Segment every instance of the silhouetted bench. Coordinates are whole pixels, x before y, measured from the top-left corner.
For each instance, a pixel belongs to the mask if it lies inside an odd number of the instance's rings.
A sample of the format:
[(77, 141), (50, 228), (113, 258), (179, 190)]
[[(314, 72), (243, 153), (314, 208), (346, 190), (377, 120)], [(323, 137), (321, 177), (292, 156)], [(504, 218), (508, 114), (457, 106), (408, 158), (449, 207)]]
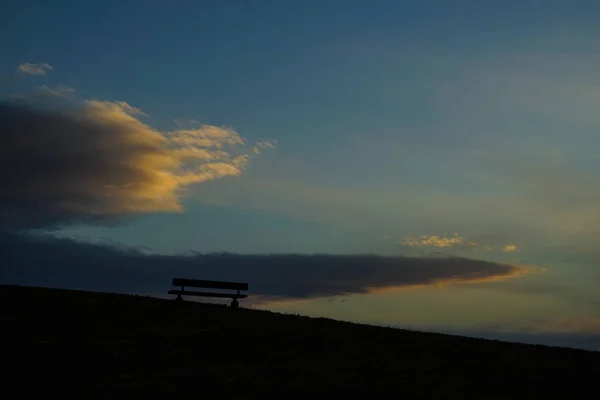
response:
[[(203, 280), (184, 279), (180, 278), (174, 278), (171, 285), (180, 287), (180, 290), (171, 290), (167, 293), (177, 295), (176, 300), (183, 301), (182, 295), (206, 297), (227, 298), (232, 298), (231, 307), (236, 308), (239, 306), (238, 299), (247, 297), (247, 294), (240, 294), (240, 291), (248, 291), (248, 283), (234, 282)], [(236, 293), (204, 292), (185, 290), (185, 287), (216, 289), (221, 289), (236, 290)]]

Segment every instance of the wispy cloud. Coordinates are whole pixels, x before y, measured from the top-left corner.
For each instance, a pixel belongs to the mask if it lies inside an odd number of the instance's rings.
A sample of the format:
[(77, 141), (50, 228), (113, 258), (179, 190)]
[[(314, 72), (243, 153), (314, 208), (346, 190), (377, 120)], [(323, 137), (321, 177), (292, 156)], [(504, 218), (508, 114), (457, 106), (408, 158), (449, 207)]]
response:
[(477, 246), (477, 243), (469, 239), (460, 236), (455, 232), (452, 236), (443, 236), (433, 235), (429, 236), (409, 237), (404, 238), (399, 241), (400, 245), (415, 247), (423, 246), (443, 248), (447, 248), (459, 245)]
[(31, 92), (23, 92), (12, 94), (9, 98), (16, 100), (22, 100), (29, 101), (33, 102), (42, 101), (47, 98), (70, 99), (76, 92), (76, 90), (68, 86), (64, 85), (59, 85), (54, 87), (50, 87), (46, 85), (42, 85), (35, 90)]
[(397, 242), (402, 246), (413, 247), (419, 247), (443, 249), (456, 248), (455, 247), (481, 249), (491, 251), (514, 252), (518, 250), (517, 246), (511, 243), (503, 245), (493, 245), (479, 242), (469, 238), (462, 236), (456, 233), (449, 235), (445, 234), (441, 235), (405, 236)]
[(43, 75), (54, 69), (50, 64), (43, 62), (45, 63), (24, 63), (20, 64), (17, 68), (19, 72), (26, 74), (33, 75)]
[(194, 119), (181, 118), (177, 118), (173, 120), (173, 122), (178, 129), (183, 129), (193, 127), (197, 127), (201, 125), (202, 125), (198, 120)]
[(276, 141), (275, 141), (264, 140), (259, 142), (254, 145), (253, 150), (256, 154), (260, 154), (262, 151), (267, 150), (275, 150), (276, 146)]

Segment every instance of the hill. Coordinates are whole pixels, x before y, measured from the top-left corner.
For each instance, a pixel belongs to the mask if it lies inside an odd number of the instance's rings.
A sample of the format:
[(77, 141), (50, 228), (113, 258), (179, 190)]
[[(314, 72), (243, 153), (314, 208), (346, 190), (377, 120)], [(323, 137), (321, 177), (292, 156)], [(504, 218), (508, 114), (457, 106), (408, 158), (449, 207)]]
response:
[(2, 393), (22, 396), (30, 392), (86, 398), (164, 398), (179, 394), (199, 396), (211, 394), (223, 398), (289, 398), (358, 397), (514, 399), (558, 397), (562, 395), (577, 398), (593, 388), (600, 371), (600, 352), (511, 343), (431, 333), (424, 333), (246, 309), (233, 310), (224, 306), (166, 300), (138, 296), (27, 287), (3, 286), (0, 290), (0, 318), (4, 335), (1, 368)]

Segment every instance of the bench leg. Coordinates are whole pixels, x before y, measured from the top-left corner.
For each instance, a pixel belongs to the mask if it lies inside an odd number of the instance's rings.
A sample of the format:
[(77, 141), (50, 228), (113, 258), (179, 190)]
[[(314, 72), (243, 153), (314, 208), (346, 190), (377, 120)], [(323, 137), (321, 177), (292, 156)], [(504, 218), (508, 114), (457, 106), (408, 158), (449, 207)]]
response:
[(233, 298), (231, 303), (231, 307), (235, 309), (237, 309), (239, 307), (239, 303), (237, 299), (238, 298)]
[(181, 295), (182, 294), (178, 294), (176, 300), (177, 301), (183, 301), (183, 299)]

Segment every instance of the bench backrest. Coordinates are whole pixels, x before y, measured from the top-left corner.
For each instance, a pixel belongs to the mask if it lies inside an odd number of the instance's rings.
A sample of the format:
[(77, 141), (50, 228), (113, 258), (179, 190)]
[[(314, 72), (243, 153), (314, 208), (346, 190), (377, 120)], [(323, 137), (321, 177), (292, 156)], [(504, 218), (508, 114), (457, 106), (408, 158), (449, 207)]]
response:
[(173, 286), (193, 287), (197, 287), (219, 289), (246, 290), (244, 291), (248, 291), (248, 283), (236, 282), (213, 281), (211, 280), (198, 280), (178, 278), (174, 278), (172, 282)]

